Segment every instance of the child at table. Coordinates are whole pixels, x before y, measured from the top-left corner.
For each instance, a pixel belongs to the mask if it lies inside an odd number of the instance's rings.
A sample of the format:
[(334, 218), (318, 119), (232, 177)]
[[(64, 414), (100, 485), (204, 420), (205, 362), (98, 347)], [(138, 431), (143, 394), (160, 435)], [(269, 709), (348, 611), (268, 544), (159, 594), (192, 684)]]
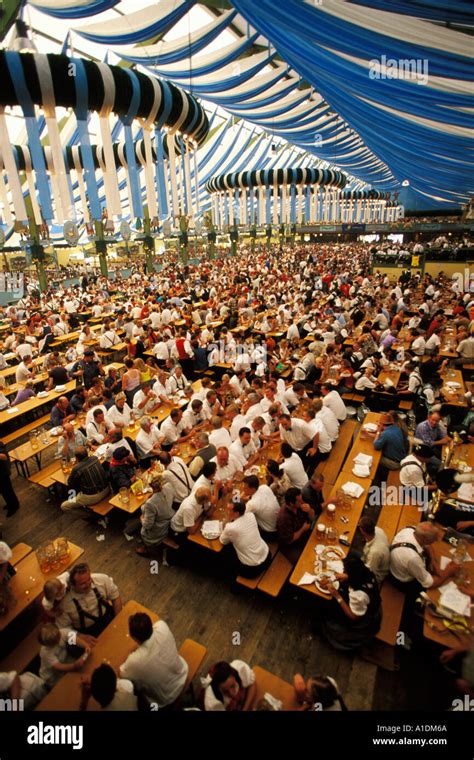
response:
[(223, 661), (219, 662), (212, 666), (207, 677), (200, 680), (204, 689), (200, 697), (200, 702), (204, 711), (248, 711), (252, 709), (256, 694), (255, 674), (251, 668), (244, 662), (240, 660), (235, 660), (230, 663)]
[[(56, 624), (51, 622), (42, 626), (39, 633), (39, 640), (42, 645), (39, 652), (41, 661), (39, 674), (48, 687), (52, 688), (64, 673), (79, 670), (86, 661), (90, 653), (90, 648), (77, 632), (59, 628)], [(85, 652), (77, 659), (73, 659), (68, 650), (68, 645), (81, 647)]]
[(42, 604), (43, 608), (49, 617), (55, 618), (61, 614), (62, 610), (62, 601), (66, 593), (69, 580), (69, 572), (67, 571), (56, 578), (46, 581), (43, 588), (43, 595)]
[(294, 687), (297, 701), (301, 704), (301, 710), (306, 711), (335, 711), (348, 710), (339, 692), (338, 686), (335, 680), (331, 677), (318, 675), (305, 681), (301, 674), (294, 675)]

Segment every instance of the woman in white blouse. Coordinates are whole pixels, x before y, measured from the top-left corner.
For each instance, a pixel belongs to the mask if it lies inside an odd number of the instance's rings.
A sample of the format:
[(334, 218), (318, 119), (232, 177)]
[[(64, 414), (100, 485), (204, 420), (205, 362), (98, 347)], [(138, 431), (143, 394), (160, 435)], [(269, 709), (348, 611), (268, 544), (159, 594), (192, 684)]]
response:
[(305, 680), (301, 674), (294, 675), (294, 688), (297, 701), (300, 703), (302, 711), (342, 711), (348, 710), (339, 691), (338, 684), (334, 679), (328, 676), (316, 675)]
[(344, 572), (336, 575), (338, 583), (328, 585), (328, 591), (334, 599), (334, 604), (327, 617), (322, 623), (322, 631), (329, 642), (334, 648), (344, 651), (357, 649), (370, 641), (380, 629), (381, 619), (381, 602), (379, 588), (373, 573), (368, 569), (360, 558), (349, 556), (344, 559)]
[(115, 405), (108, 410), (106, 414), (106, 422), (111, 424), (113, 427), (120, 428), (126, 427), (130, 424), (132, 411), (130, 407), (126, 402), (126, 396), (124, 392), (119, 392), (115, 397)]
[(256, 695), (255, 673), (245, 662), (236, 659), (230, 663), (223, 661), (216, 663), (210, 670), (208, 677), (202, 680), (204, 690), (201, 696), (202, 706), (205, 711), (248, 711), (252, 710)]

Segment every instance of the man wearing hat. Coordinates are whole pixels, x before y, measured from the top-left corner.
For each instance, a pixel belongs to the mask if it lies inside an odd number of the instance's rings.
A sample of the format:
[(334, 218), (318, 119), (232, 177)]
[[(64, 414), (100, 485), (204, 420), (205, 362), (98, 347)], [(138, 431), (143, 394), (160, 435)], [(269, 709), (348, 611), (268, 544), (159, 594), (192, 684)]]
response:
[(105, 373), (101, 363), (94, 358), (94, 351), (89, 349), (84, 352), (84, 357), (74, 365), (71, 374), (71, 376), (77, 379), (81, 379), (84, 385), (87, 390), (91, 388), (95, 379), (101, 375), (103, 376)]
[(129, 488), (136, 478), (135, 458), (130, 454), (130, 450), (125, 446), (120, 446), (113, 451), (110, 463), (109, 477), (112, 488), (115, 494), (123, 487)]
[(416, 488), (416, 492), (426, 494), (425, 489), (432, 491), (437, 488), (436, 484), (428, 483), (429, 478), (426, 466), (431, 459), (432, 453), (430, 447), (424, 444), (419, 444), (414, 446), (412, 453), (403, 459), (400, 463), (400, 480), (402, 487), (409, 489), (411, 493)]
[(0, 493), (3, 497), (5, 501), (5, 506), (7, 517), (12, 516), (19, 508), (19, 502), (12, 485), (11, 480), (11, 467), (10, 458), (5, 445), (1, 440), (0, 443)]
[(15, 574), (15, 571), (13, 567), (10, 563), (12, 556), (12, 552), (10, 548), (6, 542), (0, 541), (0, 584), (4, 584), (10, 580)]
[(15, 570), (10, 561), (12, 557), (12, 552), (9, 546), (4, 542), (0, 542), (0, 615), (5, 615), (13, 605), (15, 601), (11, 592), (8, 586), (10, 580), (15, 574)]

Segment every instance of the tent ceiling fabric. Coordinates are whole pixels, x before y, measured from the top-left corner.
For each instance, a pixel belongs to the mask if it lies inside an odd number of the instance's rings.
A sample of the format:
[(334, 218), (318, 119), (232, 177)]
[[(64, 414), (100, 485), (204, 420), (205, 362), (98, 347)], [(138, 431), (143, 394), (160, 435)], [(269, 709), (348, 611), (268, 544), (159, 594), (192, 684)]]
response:
[[(161, 0), (137, 11), (128, 0), (30, 0), (30, 5), (47, 14), (71, 21), (73, 35), (78, 41), (98, 43), (149, 74), (165, 78), (251, 122), (381, 190), (394, 190), (405, 181), (429, 203), (461, 204), (472, 194), (472, 56), (470, 35), (445, 25), (472, 25), (471, 0), (333, 0), (287, 0), (276, 3), (272, 0), (232, 0), (225, 11), (208, 10), (194, 0)], [(188, 33), (162, 39), (181, 19), (181, 26), (196, 8), (201, 8), (206, 22), (197, 28), (188, 22)]]

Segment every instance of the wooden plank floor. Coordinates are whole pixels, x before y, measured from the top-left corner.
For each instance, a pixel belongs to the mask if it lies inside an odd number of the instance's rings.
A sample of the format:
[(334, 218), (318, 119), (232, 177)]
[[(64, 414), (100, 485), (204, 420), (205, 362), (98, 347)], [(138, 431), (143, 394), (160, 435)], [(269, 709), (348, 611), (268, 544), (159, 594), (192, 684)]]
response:
[[(417, 704), (426, 709), (433, 705), (436, 691), (428, 675), (432, 669), (432, 661), (413, 666), (413, 653), (404, 653), (401, 659), (401, 671), (393, 673), (381, 671), (374, 665), (348, 654), (336, 652), (325, 641), (311, 633), (311, 619), (316, 609), (293, 587), (287, 588), (278, 599), (272, 599), (258, 592), (244, 592), (240, 595), (231, 595), (229, 581), (219, 573), (219, 557), (212, 557), (200, 547), (192, 547), (192, 565), (164, 567), (160, 564), (158, 576), (150, 574), (149, 561), (135, 554), (135, 542), (127, 542), (122, 534), (123, 516), (114, 517), (106, 530), (60, 511), (58, 499), (47, 502), (48, 492), (14, 474), (13, 483), (21, 504), (20, 512), (7, 520), (0, 509), (3, 539), (12, 545), (22, 540), (35, 548), (55, 536), (64, 535), (85, 549), (83, 559), (89, 563), (93, 571), (106, 573), (112, 576), (119, 587), (123, 601), (133, 599), (152, 609), (171, 626), (179, 646), (188, 637), (200, 642), (209, 648), (203, 671), (216, 660), (238, 658), (263, 667), (290, 683), (296, 671), (306, 675), (326, 674), (335, 678), (350, 710), (393, 710), (413, 707), (413, 690), (417, 691)], [(98, 534), (105, 534), (105, 541), (96, 541)]]

